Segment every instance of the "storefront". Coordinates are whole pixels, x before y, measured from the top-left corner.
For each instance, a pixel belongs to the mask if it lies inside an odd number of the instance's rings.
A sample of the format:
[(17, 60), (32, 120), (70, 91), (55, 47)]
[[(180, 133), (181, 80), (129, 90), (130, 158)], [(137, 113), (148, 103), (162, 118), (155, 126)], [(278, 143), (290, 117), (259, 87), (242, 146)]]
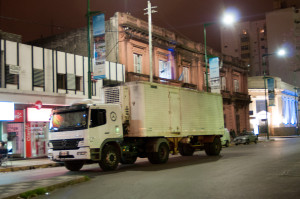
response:
[(47, 156), (47, 149), (48, 133), (49, 121), (52, 108), (36, 108), (31, 105), (15, 104), (11, 111), (6, 113), (13, 113), (13, 118), (3, 117), (0, 122), (1, 124), (1, 140), (5, 142), (9, 153), (14, 157), (27, 158), (42, 157)]

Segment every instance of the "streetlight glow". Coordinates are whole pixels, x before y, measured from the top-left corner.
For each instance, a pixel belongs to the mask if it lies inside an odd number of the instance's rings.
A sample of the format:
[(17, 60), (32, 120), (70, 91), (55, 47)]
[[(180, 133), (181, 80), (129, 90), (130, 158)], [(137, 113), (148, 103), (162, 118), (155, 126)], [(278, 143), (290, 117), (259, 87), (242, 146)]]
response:
[(222, 20), (223, 24), (228, 25), (230, 25), (236, 22), (236, 18), (234, 14), (230, 13), (225, 13)]
[(285, 56), (286, 54), (286, 53), (285, 49), (280, 49), (279, 51), (278, 49), (277, 55), (280, 56)]

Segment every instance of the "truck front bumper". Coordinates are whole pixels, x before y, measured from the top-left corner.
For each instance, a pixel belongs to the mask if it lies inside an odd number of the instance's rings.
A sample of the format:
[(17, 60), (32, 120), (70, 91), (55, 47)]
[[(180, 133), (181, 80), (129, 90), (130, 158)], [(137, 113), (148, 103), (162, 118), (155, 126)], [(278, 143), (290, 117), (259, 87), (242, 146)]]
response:
[(91, 156), (90, 155), (90, 148), (88, 147), (83, 147), (76, 150), (57, 150), (49, 149), (48, 152), (48, 156), (51, 160), (56, 161), (76, 160), (90, 160)]

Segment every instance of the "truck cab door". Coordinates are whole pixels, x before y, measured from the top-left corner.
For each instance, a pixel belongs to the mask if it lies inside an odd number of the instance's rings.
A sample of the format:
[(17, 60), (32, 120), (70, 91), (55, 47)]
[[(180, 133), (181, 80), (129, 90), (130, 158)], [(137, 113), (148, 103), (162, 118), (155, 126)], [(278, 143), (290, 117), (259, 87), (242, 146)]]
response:
[[(117, 119), (118, 117), (117, 113), (113, 112), (116, 115), (112, 114), (111, 110), (102, 108), (104, 109), (91, 109), (90, 116), (89, 136), (90, 144), (92, 148), (100, 146), (104, 140), (109, 139), (119, 138), (122, 132), (122, 127), (120, 123), (116, 124), (112, 124), (111, 120), (115, 118)], [(115, 128), (120, 128), (118, 129)]]

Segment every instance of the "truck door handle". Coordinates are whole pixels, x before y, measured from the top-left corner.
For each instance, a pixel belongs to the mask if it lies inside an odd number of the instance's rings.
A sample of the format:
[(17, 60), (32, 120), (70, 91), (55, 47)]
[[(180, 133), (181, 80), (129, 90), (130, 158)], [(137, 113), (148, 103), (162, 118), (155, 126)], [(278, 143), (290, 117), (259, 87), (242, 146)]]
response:
[(109, 134), (109, 132), (105, 132), (105, 134)]

